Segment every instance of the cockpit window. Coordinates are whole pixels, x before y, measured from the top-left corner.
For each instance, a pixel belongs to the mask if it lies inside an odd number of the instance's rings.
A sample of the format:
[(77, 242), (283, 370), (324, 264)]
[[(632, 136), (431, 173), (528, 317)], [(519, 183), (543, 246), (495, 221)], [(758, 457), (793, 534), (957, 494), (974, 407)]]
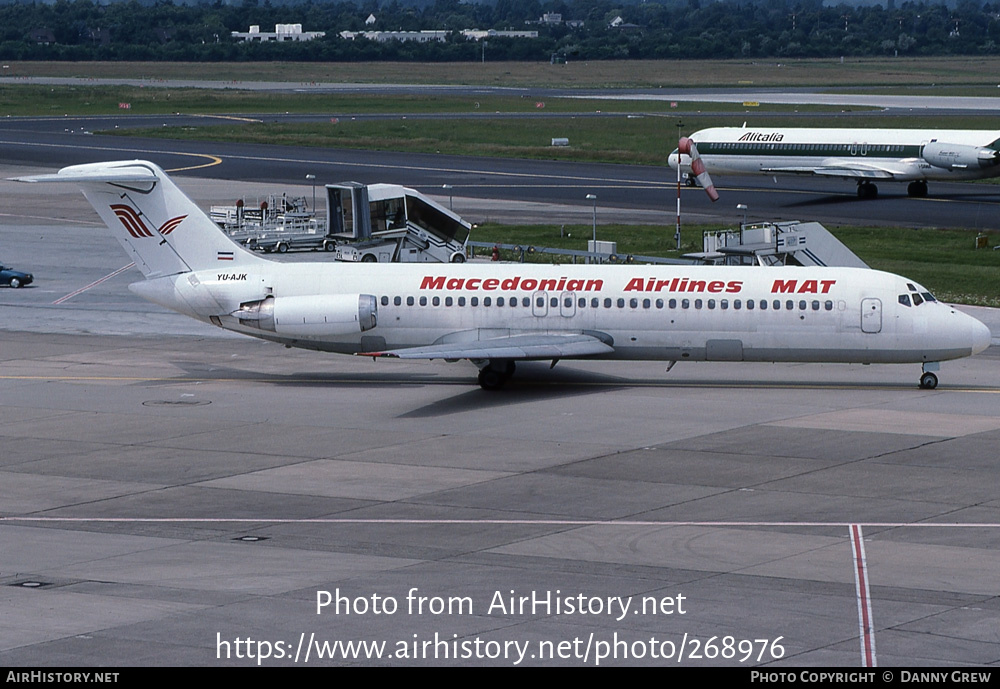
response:
[(898, 297), (898, 303), (907, 307), (910, 307), (911, 305), (910, 299), (908, 294), (900, 294)]
[(912, 296), (914, 305), (918, 306), (923, 303), (923, 299), (922, 298), (919, 294), (913, 292)]
[(926, 302), (934, 302), (938, 301), (936, 299), (931, 293), (927, 292), (923, 292), (921, 293)]
[(907, 289), (912, 292), (917, 290), (917, 288), (911, 283), (907, 283)]

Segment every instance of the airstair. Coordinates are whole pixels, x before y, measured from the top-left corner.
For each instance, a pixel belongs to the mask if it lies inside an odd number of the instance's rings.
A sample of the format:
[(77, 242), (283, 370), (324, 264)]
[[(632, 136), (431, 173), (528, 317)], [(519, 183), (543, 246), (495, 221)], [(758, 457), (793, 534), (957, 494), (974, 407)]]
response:
[(731, 229), (705, 232), (703, 236), (703, 252), (687, 253), (684, 257), (715, 265), (758, 265), (763, 266), (786, 265), (854, 267), (870, 267), (818, 222), (790, 222), (746, 224), (735, 230)]

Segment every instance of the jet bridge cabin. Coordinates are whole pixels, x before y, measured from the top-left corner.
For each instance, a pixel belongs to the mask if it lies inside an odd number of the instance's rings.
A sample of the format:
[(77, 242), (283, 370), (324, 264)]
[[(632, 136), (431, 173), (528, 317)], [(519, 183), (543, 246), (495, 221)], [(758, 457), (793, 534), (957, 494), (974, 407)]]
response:
[(328, 234), (342, 241), (336, 249), (337, 260), (368, 262), (464, 262), (471, 225), (454, 213), (413, 190), (399, 185), (383, 184), (366, 185), (354, 182), (326, 185)]

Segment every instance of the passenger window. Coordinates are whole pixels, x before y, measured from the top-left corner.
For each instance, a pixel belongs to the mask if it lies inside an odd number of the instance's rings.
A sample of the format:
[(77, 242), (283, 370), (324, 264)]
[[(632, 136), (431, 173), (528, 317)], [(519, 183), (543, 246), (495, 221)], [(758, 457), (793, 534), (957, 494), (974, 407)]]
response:
[(427, 298), (426, 296), (422, 296), (419, 298), (419, 302), (420, 306), (426, 306), (427, 304)]
[(550, 305), (553, 309), (554, 308), (558, 307), (558, 298), (554, 297), (553, 296), (550, 300)]
[(729, 301), (724, 299), (720, 301), (720, 305), (723, 310), (727, 310), (729, 306)]
[(585, 308), (587, 303), (587, 302), (586, 298), (578, 298), (578, 308)]
[(632, 298), (629, 302), (629, 306), (634, 309), (638, 307), (638, 301), (636, 298)]
[(453, 298), (449, 296), (445, 298), (445, 307), (449, 307), (453, 306), (454, 300), (453, 302)]
[(491, 297), (485, 297), (483, 300), (483, 305), (487, 307), (491, 306), (492, 302), (492, 301)]
[[(747, 300), (746, 306), (748, 311), (749, 310), (753, 310), (755, 306), (755, 304), (754, 300), (750, 299), (751, 300)], [(738, 300), (737, 303), (738, 305)]]
[(799, 308), (799, 310), (806, 310), (807, 306), (807, 302), (804, 300), (800, 300), (798, 304)]
[(647, 298), (643, 300), (642, 305), (644, 309), (649, 309), (651, 306), (651, 300)]
[(826, 311), (832, 311), (833, 307), (833, 302), (829, 300), (828, 300), (824, 302), (824, 307)]
[(625, 304), (625, 300), (623, 298), (619, 298), (617, 301), (617, 307), (620, 308), (624, 308)]
[(714, 310), (716, 305), (716, 301), (714, 299), (710, 299), (707, 304), (709, 309), (713, 309)]
[(592, 309), (593, 308), (598, 308), (599, 306), (599, 299), (597, 298), (592, 298), (590, 304)]
[(498, 307), (502, 307), (505, 305), (505, 301), (504, 297), (498, 297), (497, 300), (497, 305)]
[(793, 310), (794, 308), (794, 302), (791, 300), (786, 300), (786, 310)]
[(440, 304), (441, 302), (440, 297), (436, 296), (432, 298), (432, 305), (436, 307), (441, 305)]
[(410, 296), (408, 296), (406, 300), (407, 307), (408, 306), (413, 306), (415, 302), (415, 301), (414, 297)]
[(400, 306), (402, 302), (401, 297), (399, 296), (395, 296), (393, 300), (393, 304), (396, 306)]
[(811, 306), (812, 310), (817, 311), (820, 309), (820, 303), (818, 300), (814, 300), (811, 302)]
[(661, 310), (664, 306), (664, 301), (661, 299), (657, 299), (655, 303), (656, 303), (656, 308)]
[(604, 307), (607, 308), (611, 308), (612, 306), (612, 300), (609, 298), (605, 298), (604, 303)]
[(530, 306), (530, 299), (527, 297), (523, 297), (522, 300), (522, 306), (526, 308)]
[(573, 306), (572, 298), (568, 297), (564, 299), (564, 306), (565, 308), (569, 308)]
[(703, 305), (703, 300), (699, 299), (696, 299), (694, 303), (694, 307), (697, 309), (701, 309)]
[(470, 299), (470, 306), (475, 307), (479, 306), (479, 301), (478, 297), (473, 297), (471, 298)]
[[(781, 308), (781, 304), (780, 300), (775, 299), (772, 303), (772, 308), (775, 310), (780, 310)], [(787, 303), (791, 304), (791, 301)], [(791, 308), (790, 305), (789, 308)]]
[(742, 308), (742, 304), (741, 300), (736, 300), (735, 299), (733, 305), (735, 310), (739, 310)]
[(466, 304), (466, 297), (462, 296), (458, 298), (458, 302), (457, 302), (459, 307), (464, 307)]
[(684, 309), (688, 309), (690, 305), (690, 303), (688, 299), (685, 299), (681, 300), (681, 308)]
[(675, 299), (670, 299), (668, 303), (669, 308), (674, 310), (677, 306), (677, 300)]
[(382, 296), (380, 300), (381, 305), (384, 306), (388, 306), (389, 302), (389, 298), (386, 296)]
[(767, 310), (768, 304), (766, 300), (761, 300), (760, 303), (760, 310)]
[(544, 297), (537, 297), (536, 300), (536, 307), (541, 308), (545, 306), (545, 302)]

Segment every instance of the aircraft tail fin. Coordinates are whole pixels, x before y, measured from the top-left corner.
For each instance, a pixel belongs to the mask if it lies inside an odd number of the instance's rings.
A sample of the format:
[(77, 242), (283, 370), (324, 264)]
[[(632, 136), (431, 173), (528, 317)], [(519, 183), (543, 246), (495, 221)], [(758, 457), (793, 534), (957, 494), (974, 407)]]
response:
[(77, 165), (64, 168), (55, 174), (16, 178), (25, 182), (66, 182), (78, 184), (86, 197), (146, 277), (151, 278), (224, 266), (230, 268), (266, 261), (235, 243), (188, 197), (180, 190), (161, 168), (147, 161), (134, 160)]

